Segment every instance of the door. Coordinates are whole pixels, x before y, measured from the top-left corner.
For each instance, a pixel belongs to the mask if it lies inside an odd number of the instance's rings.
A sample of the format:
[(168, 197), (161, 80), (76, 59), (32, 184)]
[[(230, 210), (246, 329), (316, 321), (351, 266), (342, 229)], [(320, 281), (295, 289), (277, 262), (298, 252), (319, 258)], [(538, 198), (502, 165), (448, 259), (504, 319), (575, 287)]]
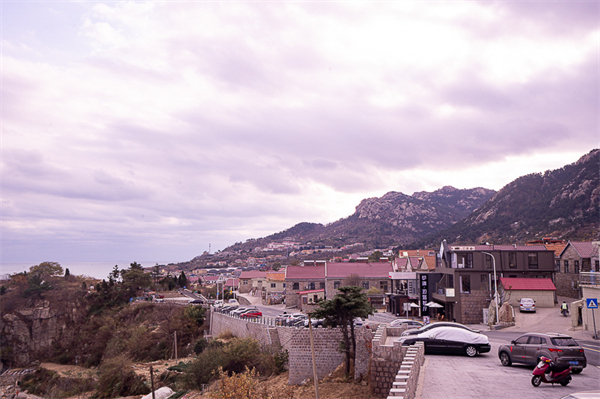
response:
[(538, 354), (542, 348), (542, 343), (546, 340), (542, 338), (537, 336), (530, 336), (528, 342), (526, 346), (526, 362), (532, 364), (537, 363), (537, 358)]
[(510, 356), (511, 356), (513, 362), (518, 362), (523, 363), (527, 362), (526, 360), (526, 356), (527, 342), (530, 336), (523, 336), (519, 337), (511, 347), (512, 348)]

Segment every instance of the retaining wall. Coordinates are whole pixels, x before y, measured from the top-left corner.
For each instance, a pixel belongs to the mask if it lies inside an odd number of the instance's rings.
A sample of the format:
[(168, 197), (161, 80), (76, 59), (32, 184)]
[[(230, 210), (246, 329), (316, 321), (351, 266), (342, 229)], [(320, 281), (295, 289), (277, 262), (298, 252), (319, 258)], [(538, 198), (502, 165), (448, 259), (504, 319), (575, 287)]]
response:
[[(289, 384), (297, 384), (313, 378), (312, 359), (309, 329), (296, 327), (275, 326), (239, 318), (219, 313), (212, 313), (211, 336), (217, 336), (225, 331), (229, 331), (238, 337), (246, 337), (250, 336), (256, 339), (264, 346), (276, 345), (285, 348), (289, 355)], [(339, 345), (342, 338), (341, 330), (337, 328), (320, 328), (313, 328), (313, 335), (318, 378), (322, 379), (335, 370), (338, 366), (344, 362), (344, 354), (338, 351)], [(371, 355), (371, 341), (374, 334), (372, 330), (358, 327), (355, 331), (356, 339), (356, 357), (354, 379), (366, 378), (369, 371)]]

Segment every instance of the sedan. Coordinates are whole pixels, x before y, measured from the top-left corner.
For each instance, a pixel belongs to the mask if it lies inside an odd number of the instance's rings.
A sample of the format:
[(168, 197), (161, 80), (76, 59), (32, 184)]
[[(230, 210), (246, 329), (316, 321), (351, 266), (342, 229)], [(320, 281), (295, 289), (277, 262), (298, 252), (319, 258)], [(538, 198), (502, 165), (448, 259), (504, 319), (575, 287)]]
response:
[(262, 312), (256, 309), (252, 310), (249, 310), (239, 315), (240, 318), (253, 318), (262, 317)]
[(399, 342), (404, 346), (412, 345), (419, 341), (424, 343), (426, 353), (459, 354), (465, 354), (470, 357), (473, 357), (480, 353), (488, 353), (491, 349), (487, 335), (480, 334), (454, 327), (440, 327), (417, 335), (412, 335), (399, 338)]
[(416, 329), (412, 329), (402, 332), (401, 336), (415, 335), (437, 328), (442, 327), (446, 327), (461, 328), (474, 333), (478, 333), (481, 331), (472, 329), (459, 323), (449, 322), (436, 322)]
[(571, 366), (572, 372), (576, 374), (581, 373), (587, 364), (587, 361), (584, 350), (574, 339), (569, 336), (562, 334), (552, 334), (528, 333), (523, 335), (515, 340), (511, 341), (510, 345), (501, 345), (498, 351), (498, 355), (502, 365), (509, 366), (513, 363), (521, 363), (531, 365), (536, 365), (542, 356), (549, 358), (556, 364), (567, 364)]
[(405, 327), (413, 329), (415, 329), (423, 326), (423, 324), (421, 321), (410, 319), (404, 319), (400, 318), (400, 319), (393, 320), (390, 324), (390, 327)]
[(522, 312), (536, 312), (536, 307), (535, 302), (533, 299), (529, 298), (521, 298), (519, 304), (519, 311)]

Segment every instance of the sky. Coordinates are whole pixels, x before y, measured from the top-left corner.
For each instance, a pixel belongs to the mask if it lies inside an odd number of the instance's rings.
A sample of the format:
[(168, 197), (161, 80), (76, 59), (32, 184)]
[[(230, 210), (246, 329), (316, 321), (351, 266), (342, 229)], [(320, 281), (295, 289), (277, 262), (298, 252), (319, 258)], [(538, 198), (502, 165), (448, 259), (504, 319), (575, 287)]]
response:
[(394, 191), (410, 194), (450, 185), (461, 189), (479, 187), (498, 190), (522, 175), (561, 168), (599, 146), (600, 9), (598, 1), (404, 1), (389, 2), (324, 1), (1, 1), (1, 10), (1, 263), (47, 261), (184, 262), (206, 251), (216, 252), (234, 243), (279, 232), (301, 222), (329, 223), (352, 214), (361, 200)]

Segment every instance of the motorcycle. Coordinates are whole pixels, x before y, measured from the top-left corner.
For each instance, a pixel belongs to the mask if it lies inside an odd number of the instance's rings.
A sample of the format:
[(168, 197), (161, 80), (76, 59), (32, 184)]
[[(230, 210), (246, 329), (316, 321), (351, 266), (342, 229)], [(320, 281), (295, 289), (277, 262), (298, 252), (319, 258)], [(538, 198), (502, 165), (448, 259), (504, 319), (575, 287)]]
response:
[(571, 375), (572, 371), (570, 365), (562, 365), (554, 364), (549, 358), (542, 356), (538, 364), (533, 371), (533, 375), (531, 382), (534, 387), (538, 387), (542, 382), (555, 384), (558, 383), (563, 386), (567, 386), (572, 379)]
[(568, 315), (568, 309), (562, 309), (562, 311), (561, 311), (564, 317), (567, 317)]

